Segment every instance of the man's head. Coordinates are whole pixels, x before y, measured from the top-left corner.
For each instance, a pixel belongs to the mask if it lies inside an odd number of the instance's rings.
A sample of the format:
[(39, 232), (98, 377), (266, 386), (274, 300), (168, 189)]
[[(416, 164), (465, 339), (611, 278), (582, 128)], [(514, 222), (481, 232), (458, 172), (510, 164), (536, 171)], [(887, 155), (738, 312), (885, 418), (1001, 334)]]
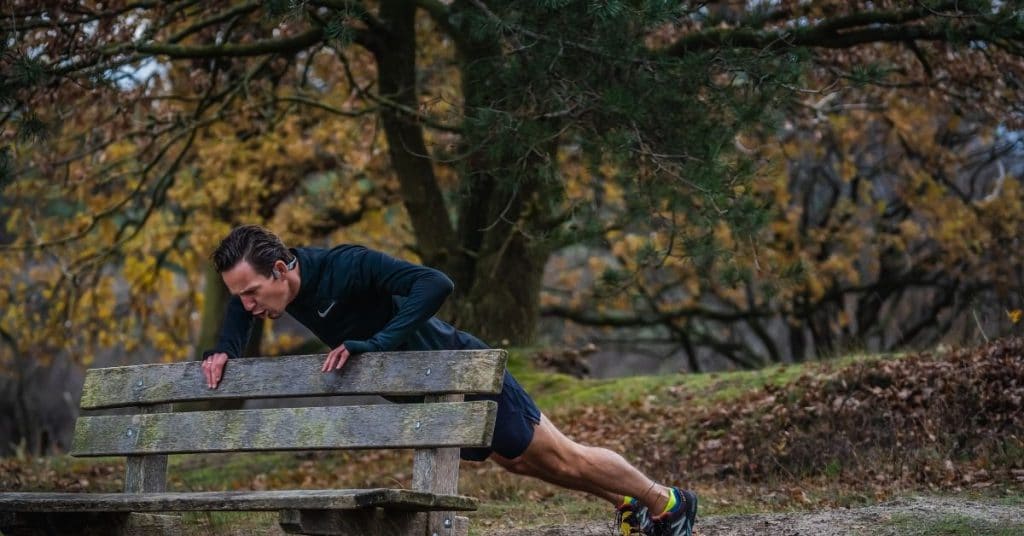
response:
[(259, 226), (247, 225), (235, 228), (220, 244), (211, 257), (218, 272), (231, 293), (240, 297), (245, 308), (255, 316), (266, 318), (278, 318), (297, 293), (299, 285), (298, 275), (290, 271), (296, 266), (295, 257), (275, 234)]

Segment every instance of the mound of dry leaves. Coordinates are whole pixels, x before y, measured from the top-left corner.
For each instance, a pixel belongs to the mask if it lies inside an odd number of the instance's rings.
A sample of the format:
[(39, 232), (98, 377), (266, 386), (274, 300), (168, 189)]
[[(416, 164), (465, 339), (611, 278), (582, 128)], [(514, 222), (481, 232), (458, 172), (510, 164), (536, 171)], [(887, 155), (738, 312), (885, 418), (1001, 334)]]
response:
[(1024, 482), (1024, 338), (1009, 338), (977, 348), (955, 351), (940, 356), (924, 353), (904, 358), (860, 363), (830, 375), (805, 375), (789, 386), (767, 386), (728, 406), (708, 409), (689, 422), (689, 431), (679, 454), (690, 475), (721, 476), (735, 475), (753, 483), (766, 478), (799, 479), (821, 475), (853, 482), (950, 488), (961, 487), (985, 487), (997, 482)]

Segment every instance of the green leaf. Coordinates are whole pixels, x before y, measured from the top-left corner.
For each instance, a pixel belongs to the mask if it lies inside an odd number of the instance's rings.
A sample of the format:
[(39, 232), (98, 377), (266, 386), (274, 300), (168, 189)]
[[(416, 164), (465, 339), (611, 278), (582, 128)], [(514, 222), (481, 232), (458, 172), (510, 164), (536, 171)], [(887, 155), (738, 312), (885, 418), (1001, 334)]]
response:
[(324, 29), (325, 36), (337, 46), (345, 46), (352, 43), (355, 33), (349, 24), (350, 17), (343, 14), (335, 14), (328, 22)]

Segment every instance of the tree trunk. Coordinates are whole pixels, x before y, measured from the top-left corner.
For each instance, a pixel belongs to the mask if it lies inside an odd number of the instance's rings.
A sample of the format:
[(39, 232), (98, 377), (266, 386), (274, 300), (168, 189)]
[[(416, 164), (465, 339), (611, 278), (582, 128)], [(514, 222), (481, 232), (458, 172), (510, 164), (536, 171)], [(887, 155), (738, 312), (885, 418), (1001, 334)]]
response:
[[(389, 106), (383, 106), (380, 116), (387, 140), (390, 160), (400, 182), (403, 202), (412, 223), (421, 260), (426, 265), (443, 269), (448, 265), (455, 251), (455, 233), (443, 196), (436, 179), (421, 127), (411, 115)], [(415, 17), (416, 4), (405, 0), (383, 0), (380, 9), (380, 17), (390, 30), (388, 41), (371, 46), (378, 64), (378, 79), (381, 95), (408, 110), (417, 110)]]
[[(462, 180), (466, 187), (458, 207), (460, 226), (457, 236), (430, 162), (421, 127), (409, 116), (387, 106), (380, 114), (389, 146), (389, 154), (401, 185), (404, 204), (412, 222), (419, 252), (424, 264), (442, 269), (455, 281), (456, 292), (441, 316), (494, 345), (529, 342), (533, 336), (538, 315), (541, 277), (550, 252), (524, 234), (534, 227), (532, 222), (523, 220), (524, 215), (543, 216), (535, 205), (538, 181), (512, 190), (494, 187), (495, 179), (487, 170), (500, 167), (483, 155), (482, 150), (470, 156)], [(380, 17), (390, 29), (389, 41), (371, 46), (377, 60), (380, 92), (391, 101), (413, 110), (417, 108), (415, 68), (415, 5), (401, 0), (386, 0), (381, 3)], [(471, 106), (478, 91), (466, 97), (467, 106)], [(473, 82), (464, 85), (465, 91), (474, 92)], [(487, 53), (496, 51), (487, 45)]]
[(201, 316), (200, 332), (193, 353), (193, 359), (202, 360), (204, 351), (212, 349), (215, 345), (220, 331), (224, 313), (229, 296), (227, 289), (212, 263), (207, 261), (204, 274), (205, 281), (203, 306)]
[(490, 232), (476, 264), (474, 283), (466, 297), (458, 303), (460, 327), (475, 334), (490, 345), (498, 346), (530, 344), (533, 339), (539, 314), (539, 299), (544, 266), (551, 253), (521, 232), (503, 225), (504, 236), (499, 232)]
[[(471, 17), (459, 16), (456, 29), (465, 117), (461, 153), (468, 155), (462, 162), (457, 221), (460, 251), (448, 268), (457, 279), (455, 321), (459, 328), (475, 334), (491, 345), (525, 344), (532, 343), (539, 313), (541, 283), (545, 266), (555, 245), (548, 237), (557, 223), (550, 200), (563, 198), (562, 184), (543, 175), (553, 166), (561, 126), (557, 120), (538, 119), (529, 103), (519, 103), (514, 96), (525, 93), (523, 87), (502, 87), (521, 78), (507, 71), (516, 68), (503, 53), (496, 39), (473, 31)], [(479, 8), (466, 2), (454, 2), (452, 11), (467, 14)], [(542, 85), (535, 88), (541, 93), (547, 89)]]
[(792, 362), (797, 363), (805, 362), (806, 356), (806, 343), (803, 323), (796, 325), (788, 325), (787, 328), (789, 337)]

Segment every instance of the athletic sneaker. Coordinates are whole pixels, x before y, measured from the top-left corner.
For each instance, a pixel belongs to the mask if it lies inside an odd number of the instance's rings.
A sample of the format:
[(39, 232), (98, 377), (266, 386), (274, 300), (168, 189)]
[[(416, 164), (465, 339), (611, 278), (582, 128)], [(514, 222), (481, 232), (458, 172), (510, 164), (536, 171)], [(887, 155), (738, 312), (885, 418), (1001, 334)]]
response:
[(675, 496), (676, 502), (671, 510), (652, 518), (651, 536), (692, 536), (693, 525), (695, 524), (697, 515), (697, 495), (692, 491), (675, 488), (670, 489)]
[(629, 498), (629, 500), (624, 502), (616, 508), (616, 515), (615, 528), (621, 536), (639, 535), (645, 535), (650, 532), (651, 522), (647, 507), (642, 504), (634, 498)]

